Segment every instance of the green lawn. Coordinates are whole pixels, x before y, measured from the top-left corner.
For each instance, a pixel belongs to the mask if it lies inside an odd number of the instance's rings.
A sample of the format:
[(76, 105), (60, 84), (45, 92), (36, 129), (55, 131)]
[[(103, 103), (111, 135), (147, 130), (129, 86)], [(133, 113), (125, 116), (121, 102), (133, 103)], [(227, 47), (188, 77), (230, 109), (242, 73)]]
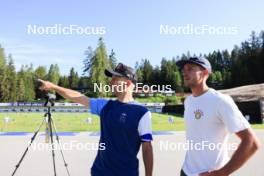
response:
[[(94, 115), (83, 113), (53, 113), (53, 118), (56, 125), (58, 131), (69, 131), (73, 132), (90, 131), (99, 131), (99, 118)], [(41, 122), (43, 118), (43, 113), (0, 113), (0, 131), (8, 132), (12, 131), (17, 132), (31, 132), (35, 131)], [(184, 122), (182, 117), (176, 115), (172, 115), (153, 113), (152, 116), (152, 127), (154, 131), (181, 131), (185, 130)], [(251, 126), (255, 129), (264, 129), (264, 124), (255, 124)], [(5, 125), (4, 122), (4, 117), (9, 117), (13, 120), (11, 122)], [(170, 116), (174, 117), (175, 122), (172, 124), (168, 123), (168, 117)], [(93, 118), (92, 119), (92, 124), (88, 124), (84, 121), (89, 117)], [(45, 130), (43, 126), (42, 131)]]

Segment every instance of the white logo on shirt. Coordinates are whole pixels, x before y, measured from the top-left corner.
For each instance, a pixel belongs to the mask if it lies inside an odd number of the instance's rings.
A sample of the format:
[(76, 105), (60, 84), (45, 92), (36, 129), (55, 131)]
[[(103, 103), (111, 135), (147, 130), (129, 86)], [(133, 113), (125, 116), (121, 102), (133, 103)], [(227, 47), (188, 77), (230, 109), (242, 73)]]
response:
[(121, 113), (120, 118), (119, 119), (121, 123), (125, 123), (126, 121), (127, 114), (125, 113)]

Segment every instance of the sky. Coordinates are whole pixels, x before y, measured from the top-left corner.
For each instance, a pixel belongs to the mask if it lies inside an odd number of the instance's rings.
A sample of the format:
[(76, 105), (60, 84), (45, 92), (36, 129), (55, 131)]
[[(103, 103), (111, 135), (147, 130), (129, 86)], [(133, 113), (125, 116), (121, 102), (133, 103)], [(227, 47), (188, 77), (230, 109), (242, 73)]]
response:
[[(224, 0), (220, 1), (212, 0), (188, 0), (184, 1), (176, 0), (164, 0), (160, 1), (140, 0), (127, 1), (121, 0), (94, 1), (90, 0), (77, 0), (73, 1), (53, 0), (38, 1), (28, 0), (1, 0), (0, 44), (5, 50), (6, 55), (12, 54), (17, 70), (24, 64), (28, 64), (32, 63), (35, 67), (42, 65), (48, 65), (58, 63), (62, 74), (68, 74), (71, 67), (74, 67), (81, 75), (83, 66), (84, 52), (90, 45), (94, 50), (98, 43), (99, 37), (103, 37), (108, 53), (113, 49), (119, 62), (122, 62), (133, 67), (136, 62), (146, 58), (150, 60), (153, 65), (159, 65), (162, 58), (164, 57), (168, 59), (181, 55), (188, 51), (192, 54), (208, 53), (218, 49), (221, 50), (227, 49), (231, 51), (234, 45), (240, 45), (241, 42), (249, 38), (252, 31), (259, 32), (264, 29), (264, 13), (262, 9), (264, 6), (264, 1), (258, 0)], [(45, 34), (28, 32), (28, 26), (34, 26), (42, 28), (52, 27), (59, 24), (63, 27), (76, 26), (81, 28), (100, 29), (104, 32), (100, 34), (94, 33), (78, 35), (77, 33), (67, 34)], [(203, 34), (186, 31), (191, 25), (195, 28), (208, 27), (212, 29), (221, 29), (222, 33), (210, 33), (205, 30)], [(170, 32), (164, 30), (161, 26), (166, 27), (167, 26)], [(224, 28), (227, 32), (223, 33)]]

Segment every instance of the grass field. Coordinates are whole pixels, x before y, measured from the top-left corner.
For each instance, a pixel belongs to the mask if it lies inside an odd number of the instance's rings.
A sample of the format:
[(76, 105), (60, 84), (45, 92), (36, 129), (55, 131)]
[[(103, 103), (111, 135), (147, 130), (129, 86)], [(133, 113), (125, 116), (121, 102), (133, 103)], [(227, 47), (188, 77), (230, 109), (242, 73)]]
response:
[[(90, 114), (82, 113), (53, 113), (53, 118), (56, 125), (58, 131), (80, 132), (83, 131), (99, 131), (100, 127), (99, 117)], [(0, 132), (31, 132), (35, 131), (42, 121), (43, 119), (43, 113), (0, 113)], [(185, 129), (184, 123), (182, 117), (176, 115), (172, 115), (153, 113), (152, 116), (152, 127), (154, 131), (184, 131)], [(264, 129), (264, 124), (255, 124), (251, 126), (255, 129)], [(172, 124), (168, 123), (168, 117), (170, 116), (174, 117), (174, 123)], [(3, 119), (8, 116), (11, 120), (9, 123), (5, 124)], [(88, 117), (92, 117), (92, 124), (85, 123)], [(41, 130), (44, 131), (45, 124)]]

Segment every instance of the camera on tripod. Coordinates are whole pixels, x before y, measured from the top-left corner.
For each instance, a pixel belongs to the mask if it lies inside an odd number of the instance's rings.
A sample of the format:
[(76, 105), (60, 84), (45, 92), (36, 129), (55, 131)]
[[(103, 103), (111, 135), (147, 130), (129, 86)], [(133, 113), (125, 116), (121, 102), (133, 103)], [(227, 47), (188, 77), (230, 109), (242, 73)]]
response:
[[(46, 123), (48, 131), (47, 136), (50, 140), (52, 148), (52, 152), (53, 166), (54, 176), (58, 175), (57, 174), (56, 168), (55, 157), (53, 134), (55, 135), (57, 143), (60, 145), (60, 143), (59, 136), (58, 136), (55, 124), (52, 118), (51, 111), (51, 107), (55, 105), (56, 95), (54, 94), (49, 93), (46, 91), (41, 91), (41, 98), (44, 98), (45, 100), (44, 106), (47, 107), (47, 111), (45, 114), (41, 124), (39, 126), (33, 135), (29, 144), (23, 154), (18, 163), (15, 167), (15, 169), (12, 174), (12, 176), (14, 176), (16, 172), (20, 166), (24, 158), (29, 150), (29, 148), (35, 139), (40, 130), (44, 123)], [(64, 155), (61, 149), (60, 148), (60, 153), (61, 153), (65, 168), (66, 168), (67, 174), (69, 176), (70, 176), (70, 174), (68, 168), (68, 164), (66, 163)], [(38, 79), (37, 78), (36, 83), (38, 88), (42, 86), (43, 82), (42, 80)]]
[(50, 107), (55, 105), (56, 95), (55, 94), (47, 93), (46, 93), (44, 97), (46, 101), (45, 100), (44, 106), (46, 107)]

